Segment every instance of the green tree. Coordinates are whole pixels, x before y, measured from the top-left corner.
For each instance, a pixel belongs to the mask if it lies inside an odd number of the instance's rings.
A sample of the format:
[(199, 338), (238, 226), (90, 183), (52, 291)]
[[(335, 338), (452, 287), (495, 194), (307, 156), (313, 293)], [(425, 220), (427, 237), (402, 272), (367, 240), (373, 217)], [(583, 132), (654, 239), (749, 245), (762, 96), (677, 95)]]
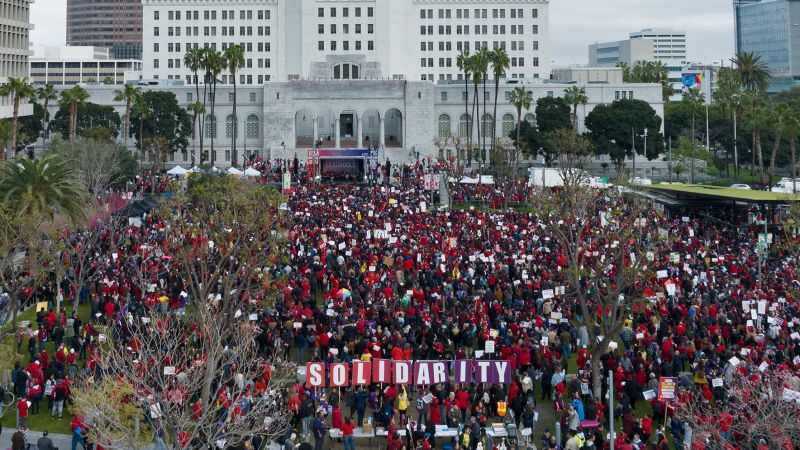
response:
[(101, 81), (103, 85), (111, 85), (115, 84), (114, 79), (110, 76), (106, 76)]
[(33, 114), (29, 116), (24, 116), (19, 118), (17, 141), (22, 146), (27, 146), (35, 143), (35, 142), (42, 133), (44, 121), (45, 113), (43, 106), (33, 101)]
[(537, 100), (536, 111), (536, 120), (539, 131), (544, 134), (559, 129), (567, 129), (572, 128), (572, 123), (570, 107), (563, 97), (544, 97)]
[[(33, 85), (30, 84), (27, 77), (10, 77), (7, 82), (0, 86), (0, 96), (5, 97), (11, 97), (13, 108), (11, 130), (11, 145), (15, 151), (17, 147), (17, 135), (19, 111), (19, 107), (20, 101), (34, 98), (36, 94)], [(5, 159), (7, 156), (4, 151), (1, 159)]]
[(62, 104), (50, 124), (50, 130), (59, 134), (64, 138), (74, 138), (83, 134), (84, 131), (93, 127), (102, 127), (108, 129), (112, 137), (117, 138), (121, 125), (121, 120), (118, 114), (112, 106), (101, 105), (90, 102), (81, 102), (76, 107), (74, 116), (70, 111), (71, 106), (68, 104)]
[(708, 150), (703, 146), (682, 136), (681, 136), (673, 147), (672, 151), (673, 167), (673, 171), (677, 165), (684, 169), (687, 167), (695, 167), (696, 163), (700, 163), (700, 169), (708, 173), (709, 168), (713, 167), (714, 159)]
[(140, 153), (140, 157), (142, 161), (145, 159), (145, 149), (144, 147), (146, 138), (145, 131), (145, 124), (148, 122), (152, 115), (153, 111), (150, 105), (145, 100), (143, 96), (141, 96), (136, 98), (132, 108), (132, 114), (136, 119), (136, 123), (138, 131), (136, 135), (137, 143)]
[[(471, 118), (470, 137), (471, 139), (471, 131), (474, 127), (476, 116), (480, 114), (478, 93), (479, 93), (478, 87), (481, 81), (483, 74), (479, 65), (482, 56), (477, 53), (470, 57), (467, 66), (469, 69), (472, 79), (474, 89), (473, 98), (473, 106)], [(468, 144), (468, 164), (471, 164), (473, 158), (472, 145)], [(476, 131), (476, 141), (480, 143), (480, 137), (481, 131), (480, 122), (478, 122), (479, 125)]]
[[(191, 162), (192, 168), (195, 164), (195, 150), (194, 148), (196, 139), (198, 124), (198, 118), (203, 116), (206, 111), (204, 106), (202, 102), (197, 101), (188, 104), (186, 108), (188, 112), (192, 113), (192, 142), (193, 148), (191, 154)], [(201, 151), (202, 153), (202, 146)]]
[(68, 126), (68, 135), (69, 139), (74, 139), (77, 134), (77, 127), (78, 107), (87, 101), (91, 94), (78, 84), (70, 89), (62, 91), (59, 102), (60, 108), (67, 108), (69, 117)]
[(564, 90), (564, 98), (567, 103), (571, 105), (573, 109), (572, 116), (573, 128), (576, 133), (578, 129), (577, 110), (578, 105), (584, 105), (588, 103), (588, 98), (584, 87), (571, 86)]
[(486, 162), (486, 150), (485, 143), (487, 131), (485, 126), (486, 110), (486, 83), (488, 76), (488, 69), (491, 58), (491, 53), (484, 45), (474, 56), (475, 59), (473, 68), (474, 74), (473, 76), (477, 76), (482, 81), (483, 89), (483, 112), (480, 111), (480, 103), (478, 104), (479, 124), (478, 128), (479, 132), (478, 139), (480, 147), (479, 149), (480, 161)]
[(644, 152), (644, 130), (648, 129), (647, 144), (647, 152), (643, 155), (651, 160), (659, 156), (664, 151), (664, 138), (660, 131), (662, 120), (646, 101), (626, 99), (615, 101), (609, 105), (598, 105), (587, 116), (585, 122), (587, 133), (594, 143), (599, 154), (606, 154), (614, 162), (618, 175), (622, 176), (622, 169), (625, 159), (633, 156), (632, 152), (634, 147), (640, 152)]
[(490, 56), (495, 84), (494, 103), (492, 122), (492, 155), (494, 152), (496, 143), (497, 113), (497, 104), (498, 100), (500, 79), (506, 77), (506, 71), (510, 66), (510, 61), (508, 55), (504, 49), (500, 48), (491, 53)]
[(39, 101), (43, 102), (44, 113), (42, 128), (44, 131), (44, 138), (45, 144), (49, 137), (49, 125), (50, 117), (49, 106), (51, 101), (57, 101), (58, 96), (53, 85), (49, 83), (37, 89), (37, 97)]
[[(224, 56), (219, 52), (207, 48), (202, 61), (202, 66), (206, 71), (206, 82), (211, 84), (210, 98), (211, 102), (210, 113), (213, 121), (217, 123), (215, 112), (216, 95), (218, 78), (221, 73), (226, 69), (227, 63)], [(210, 143), (210, 162), (213, 166), (216, 160), (216, 156), (214, 148), (214, 142), (216, 134), (216, 130), (211, 134)]]
[[(705, 104), (705, 95), (698, 90), (700, 89), (692, 88), (684, 95), (682, 101), (686, 104), (691, 112), (691, 131), (690, 140), (695, 143), (696, 133), (696, 118), (697, 110)], [(695, 158), (692, 157), (690, 171), (691, 183), (695, 183), (695, 175), (694, 164)]]
[(742, 86), (745, 90), (757, 92), (765, 92), (769, 86), (771, 80), (771, 76), (769, 72), (768, 67), (761, 59), (761, 55), (751, 52), (739, 52), (731, 61), (740, 75)]
[(238, 164), (238, 160), (236, 143), (238, 132), (238, 124), (239, 122), (237, 112), (237, 85), (236, 81), (237, 73), (245, 64), (244, 49), (239, 45), (234, 44), (228, 47), (224, 54), (224, 58), (227, 63), (228, 69), (233, 80), (233, 106), (234, 128), (232, 135), (232, 164), (235, 168)]
[(141, 88), (135, 86), (131, 84), (125, 84), (122, 89), (114, 92), (115, 96), (113, 101), (121, 102), (125, 102), (126, 106), (124, 120), (124, 128), (123, 133), (125, 146), (127, 147), (128, 138), (130, 134), (130, 124), (131, 106), (142, 93)]
[(0, 198), (5, 204), (13, 207), (15, 214), (20, 215), (29, 215), (33, 217), (47, 217), (52, 220), (57, 214), (76, 220), (85, 219), (84, 203), (87, 198), (85, 187), (77, 181), (74, 172), (70, 170), (65, 160), (54, 155), (47, 155), (39, 159), (20, 158), (17, 162), (6, 162), (0, 169)]
[(757, 161), (760, 174), (760, 181), (762, 185), (765, 183), (765, 176), (762, 147), (762, 131), (769, 127), (770, 121), (769, 114), (761, 97), (750, 90), (746, 97), (750, 106), (745, 117), (747, 126), (752, 130), (753, 142), (752, 154), (753, 160), (751, 168), (755, 168)]
[[(785, 130), (786, 138), (790, 144), (791, 156), (791, 173), (792, 179), (796, 179), (797, 175), (796, 164), (797, 166), (796, 155), (796, 146), (797, 140), (800, 135), (800, 112), (796, 109), (791, 109), (785, 120)], [(796, 184), (793, 182), (793, 189), (796, 194)]]
[(514, 143), (517, 147), (521, 152), (522, 148), (520, 139), (522, 116), (522, 110), (530, 110), (533, 100), (533, 96), (532, 92), (527, 90), (522, 86), (517, 86), (510, 92), (509, 101), (515, 108), (517, 112), (517, 126), (515, 131), (509, 138), (514, 139)]
[(622, 68), (623, 74), (623, 81), (626, 83), (657, 83), (662, 85), (662, 100), (667, 102), (672, 94), (672, 89), (668, 77), (668, 68), (660, 61), (637, 61), (635, 65), (631, 67), (625, 63), (619, 63), (618, 67)]
[(131, 120), (137, 141), (141, 143), (148, 138), (157, 136), (167, 138), (170, 143), (171, 150), (174, 152), (186, 150), (192, 133), (192, 122), (188, 113), (178, 105), (177, 99), (174, 93), (167, 91), (147, 91), (142, 94), (141, 101), (134, 105)]
[(776, 156), (783, 137), (787, 130), (787, 125), (794, 125), (791, 121), (787, 122), (791, 113), (790, 106), (782, 101), (772, 106), (769, 112), (769, 126), (774, 135), (773, 144), (770, 156), (770, 164), (768, 174), (770, 186), (771, 185), (774, 172)]

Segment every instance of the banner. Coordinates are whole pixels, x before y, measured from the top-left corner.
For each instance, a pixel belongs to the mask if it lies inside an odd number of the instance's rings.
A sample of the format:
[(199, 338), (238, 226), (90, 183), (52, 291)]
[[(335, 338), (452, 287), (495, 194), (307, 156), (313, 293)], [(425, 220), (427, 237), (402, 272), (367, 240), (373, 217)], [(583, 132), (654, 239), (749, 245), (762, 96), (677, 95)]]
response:
[(673, 377), (662, 377), (659, 379), (658, 400), (661, 401), (673, 401), (677, 399), (676, 394), (677, 382), (677, 378)]
[(371, 362), (353, 361), (352, 366), (347, 363), (335, 363), (327, 365), (320, 362), (306, 363), (306, 386), (314, 388), (330, 386), (334, 387), (361, 386), (373, 383), (428, 386), (451, 381), (458, 384), (469, 383), (511, 384), (511, 370), (509, 362), (504, 360), (409, 361), (396, 361), (381, 359), (376, 359)]

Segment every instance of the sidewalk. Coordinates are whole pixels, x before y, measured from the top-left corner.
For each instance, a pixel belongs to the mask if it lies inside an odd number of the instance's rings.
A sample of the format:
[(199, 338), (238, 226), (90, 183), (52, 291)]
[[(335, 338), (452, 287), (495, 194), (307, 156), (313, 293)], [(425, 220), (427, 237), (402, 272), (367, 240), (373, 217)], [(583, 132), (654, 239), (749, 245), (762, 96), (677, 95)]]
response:
[[(71, 450), (71, 436), (60, 434), (49, 433), (49, 436), (55, 446), (60, 450)], [(0, 437), (0, 447), (5, 448), (11, 448), (11, 437), (17, 430), (14, 428), (4, 428), (2, 434)], [(34, 449), (38, 439), (42, 437), (43, 433), (38, 431), (29, 431), (25, 432), (27, 444), (31, 445), (32, 449)]]

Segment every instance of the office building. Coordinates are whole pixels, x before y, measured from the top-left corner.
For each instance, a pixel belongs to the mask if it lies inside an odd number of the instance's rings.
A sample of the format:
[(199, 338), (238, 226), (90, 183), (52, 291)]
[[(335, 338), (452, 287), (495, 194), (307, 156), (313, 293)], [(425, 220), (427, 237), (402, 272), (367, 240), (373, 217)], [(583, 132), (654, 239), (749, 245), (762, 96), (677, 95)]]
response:
[(800, 2), (793, 0), (765, 0), (757, 1), (735, 0), (734, 5), (736, 52), (756, 53), (761, 56), (761, 61), (766, 64), (773, 78), (770, 91), (784, 90), (800, 84), (800, 26)]
[[(9, 77), (28, 77), (28, 60), (30, 55), (29, 44), (29, 32), (33, 28), (29, 18), (31, 0), (0, 0), (0, 19), (4, 23), (0, 29), (0, 69), (0, 84), (5, 83)], [(0, 118), (8, 118), (13, 116), (13, 107), (11, 99), (3, 97), (0, 101)], [(21, 103), (19, 109), (19, 115), (24, 116), (32, 114), (32, 103)]]
[(97, 47), (50, 47), (40, 46), (34, 48), (33, 55), (30, 60), (30, 78), (33, 83), (39, 85), (45, 84), (62, 85), (89, 84), (95, 83), (110, 84), (122, 84), (126, 82), (137, 82), (141, 77), (143, 63), (139, 60), (123, 60), (113, 59), (109, 49)]
[[(179, 79), (191, 83), (194, 75), (184, 64), (183, 57), (188, 47), (209, 47), (223, 52), (231, 44), (242, 44), (246, 54), (246, 63), (237, 76), (240, 85), (259, 85), (269, 81), (347, 79), (401, 79), (419, 81), (457, 80), (463, 77), (457, 66), (457, 55), (463, 50), (475, 51), (484, 46), (490, 49), (505, 48), (510, 60), (507, 78), (548, 78), (550, 72), (548, 46), (548, 0), (474, 0), (455, 3), (447, 0), (366, 0), (344, 1), (318, 0), (142, 0), (144, 32), (143, 62), (145, 79)], [(222, 73), (218, 79), (224, 84), (231, 84), (230, 74)]]
[(588, 49), (589, 53), (589, 60), (588, 65), (594, 67), (614, 67), (622, 63), (632, 66), (639, 61), (652, 61), (654, 58), (654, 44), (652, 40), (646, 39), (626, 40), (591, 44)]
[(630, 33), (630, 40), (648, 40), (653, 42), (653, 60), (657, 61), (661, 61), (668, 65), (679, 65), (687, 63), (686, 32), (667, 28), (648, 28), (640, 31)]
[(106, 47), (110, 49), (112, 59), (142, 59), (142, 9), (141, 0), (67, 0), (67, 7), (66, 42), (67, 46), (85, 46)]

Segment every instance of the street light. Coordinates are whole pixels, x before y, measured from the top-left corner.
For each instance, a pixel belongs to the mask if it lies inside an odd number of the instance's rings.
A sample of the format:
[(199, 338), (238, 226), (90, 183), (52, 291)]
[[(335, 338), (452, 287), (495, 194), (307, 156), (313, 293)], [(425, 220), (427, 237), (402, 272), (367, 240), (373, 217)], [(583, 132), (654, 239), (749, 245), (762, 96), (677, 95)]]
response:
[(644, 156), (647, 157), (647, 142), (648, 130), (646, 127), (644, 130), (644, 145), (643, 149), (644, 153)]
[(739, 173), (738, 164), (738, 155), (737, 122), (737, 113), (739, 105), (740, 99), (740, 94), (733, 94), (732, 98), (733, 98), (735, 106), (732, 111), (733, 117), (733, 126), (734, 148), (734, 175), (737, 182), (738, 180)]

